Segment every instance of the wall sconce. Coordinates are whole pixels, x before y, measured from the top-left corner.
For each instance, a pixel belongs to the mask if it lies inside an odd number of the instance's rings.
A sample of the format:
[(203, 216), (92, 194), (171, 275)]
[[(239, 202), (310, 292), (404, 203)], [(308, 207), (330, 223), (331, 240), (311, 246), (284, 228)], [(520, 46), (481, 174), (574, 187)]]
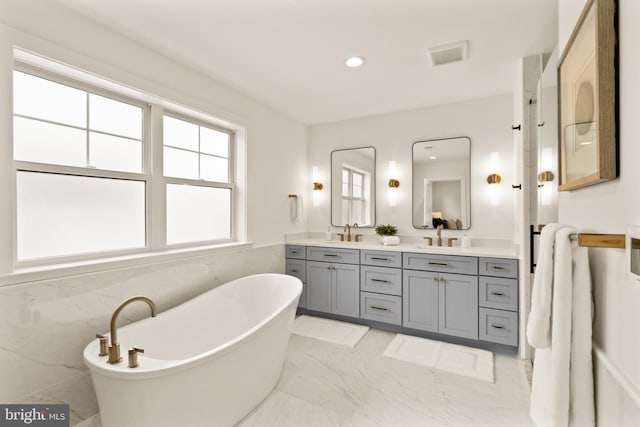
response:
[(314, 166), (312, 169), (313, 192), (312, 201), (314, 207), (318, 206), (320, 202), (321, 190), (323, 189), (323, 185), (320, 181), (320, 179), (318, 167)]
[(313, 190), (317, 191), (321, 191), (323, 189), (323, 185), (320, 181), (318, 167), (313, 167), (312, 171), (313, 189)]
[(491, 206), (497, 206), (500, 202), (501, 191), (499, 185), (492, 185), (495, 184), (501, 184), (502, 179), (498, 171), (500, 171), (499, 152), (491, 152), (490, 154), (489, 169), (490, 173), (487, 177), (487, 183), (490, 184), (489, 191), (489, 198)]
[(397, 170), (395, 161), (389, 161), (389, 169), (388, 173), (389, 179), (388, 183), (389, 191), (389, 202), (390, 206), (395, 207), (397, 204), (397, 194), (400, 183), (397, 178)]
[(545, 182), (551, 182), (555, 179), (553, 172), (549, 171), (543, 171), (538, 174), (538, 180), (541, 184), (538, 185), (538, 187), (543, 187)]
[(500, 184), (502, 180), (500, 174), (496, 173), (499, 169), (499, 152), (491, 152), (490, 155), (489, 169), (492, 173), (487, 177), (487, 184)]

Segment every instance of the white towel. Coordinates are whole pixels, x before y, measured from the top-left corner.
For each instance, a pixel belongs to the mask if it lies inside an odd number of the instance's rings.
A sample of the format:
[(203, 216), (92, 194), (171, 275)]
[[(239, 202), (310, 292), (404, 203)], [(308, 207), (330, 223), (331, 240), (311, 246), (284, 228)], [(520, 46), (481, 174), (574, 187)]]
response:
[(554, 252), (554, 244), (557, 231), (568, 226), (561, 224), (548, 224), (542, 229), (539, 246), (539, 251), (532, 290), (532, 294), (531, 309), (527, 326), (527, 336), (529, 344), (535, 348), (545, 348), (549, 346), (551, 342), (550, 334), (551, 332), (551, 315), (553, 284), (554, 264), (553, 260)]
[(303, 218), (303, 205), (302, 194), (298, 194), (293, 197), (289, 196), (289, 200), (290, 216), (291, 220), (295, 222), (302, 222)]
[(397, 236), (384, 236), (383, 235), (382, 240), (383, 245), (388, 246), (399, 245), (400, 243), (400, 238)]
[(530, 415), (538, 427), (595, 427), (595, 417), (591, 350), (592, 312), (591, 285), (587, 250), (570, 241), (570, 235), (577, 231), (573, 228), (556, 224), (548, 224), (542, 232), (539, 260), (532, 292), (532, 306), (527, 332), (530, 343), (541, 345), (535, 349), (534, 369), (532, 383)]

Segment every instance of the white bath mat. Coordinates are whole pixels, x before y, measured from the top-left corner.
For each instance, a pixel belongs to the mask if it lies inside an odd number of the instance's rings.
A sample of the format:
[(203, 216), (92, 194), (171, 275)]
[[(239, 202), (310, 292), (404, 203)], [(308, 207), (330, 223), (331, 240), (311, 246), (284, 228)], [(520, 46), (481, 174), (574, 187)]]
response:
[(493, 383), (494, 379), (494, 369), (493, 354), (488, 351), (421, 338), (398, 334), (384, 351), (383, 356), (453, 373)]
[(359, 342), (369, 329), (369, 327), (334, 320), (302, 315), (295, 319), (292, 332), (295, 334), (346, 346), (353, 347)]

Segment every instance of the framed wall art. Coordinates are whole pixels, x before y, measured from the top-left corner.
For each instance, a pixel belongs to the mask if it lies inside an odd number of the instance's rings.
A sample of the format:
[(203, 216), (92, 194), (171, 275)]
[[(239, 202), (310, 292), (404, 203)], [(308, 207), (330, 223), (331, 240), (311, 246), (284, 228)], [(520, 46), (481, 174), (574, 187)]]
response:
[(618, 176), (617, 111), (617, 90), (616, 86), (617, 48), (615, 21), (616, 0), (589, 0), (584, 9), (560, 59), (558, 70), (559, 118), (559, 138), (560, 174), (559, 191), (571, 190), (614, 179)]

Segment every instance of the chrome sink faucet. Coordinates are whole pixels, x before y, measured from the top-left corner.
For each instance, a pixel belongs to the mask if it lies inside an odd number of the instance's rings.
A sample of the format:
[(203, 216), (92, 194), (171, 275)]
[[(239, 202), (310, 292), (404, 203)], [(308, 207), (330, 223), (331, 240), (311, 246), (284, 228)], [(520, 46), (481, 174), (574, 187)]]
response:
[(117, 341), (117, 337), (116, 320), (121, 311), (129, 304), (136, 301), (142, 301), (147, 303), (151, 310), (151, 316), (156, 318), (157, 309), (155, 303), (149, 298), (142, 296), (135, 296), (124, 301), (117, 307), (112, 316), (110, 323), (110, 340), (111, 344), (108, 349), (108, 363), (112, 364), (116, 364), (123, 360), (120, 355), (120, 345)]

